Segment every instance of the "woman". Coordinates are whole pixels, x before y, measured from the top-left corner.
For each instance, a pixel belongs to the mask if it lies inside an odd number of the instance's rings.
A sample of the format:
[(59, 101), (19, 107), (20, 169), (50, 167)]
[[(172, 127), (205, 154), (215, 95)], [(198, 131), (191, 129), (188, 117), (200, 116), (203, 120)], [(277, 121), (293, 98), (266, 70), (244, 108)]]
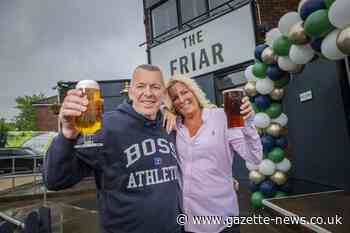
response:
[[(224, 110), (213, 105), (205, 98), (205, 94), (193, 80), (182, 76), (176, 76), (169, 80), (167, 84), (167, 88), (172, 105), (171, 108), (179, 117), (176, 123), (177, 136), (176, 137), (176, 143), (181, 176), (180, 182), (183, 193), (183, 212), (188, 216), (188, 220), (185, 226), (185, 232), (206, 233), (233, 232), (239, 232), (239, 225), (227, 227), (230, 223), (230, 217), (239, 215), (237, 196), (235, 191), (232, 187), (232, 166), (234, 150), (244, 159), (255, 164), (259, 164), (262, 158), (262, 148), (259, 136), (255, 128), (252, 123), (253, 113), (248, 100), (244, 98), (241, 108), (241, 112), (244, 116), (245, 120), (245, 127), (233, 128), (228, 129), (226, 117)], [(193, 216), (218, 216), (222, 217), (220, 224), (193, 224)]]

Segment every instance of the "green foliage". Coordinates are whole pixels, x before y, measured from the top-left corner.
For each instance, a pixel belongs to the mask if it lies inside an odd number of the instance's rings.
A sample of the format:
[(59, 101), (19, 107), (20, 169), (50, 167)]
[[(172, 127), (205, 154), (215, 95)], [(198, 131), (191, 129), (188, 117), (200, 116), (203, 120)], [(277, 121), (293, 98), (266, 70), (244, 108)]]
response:
[(7, 122), (5, 118), (0, 118), (0, 132), (5, 132), (12, 131), (16, 129), (15, 123), (11, 122)]
[(36, 136), (37, 132), (27, 131), (12, 131), (8, 133), (7, 143), (7, 147), (18, 147), (22, 146), (23, 143), (35, 136)]
[(17, 130), (24, 131), (34, 131), (38, 130), (36, 122), (36, 109), (32, 104), (32, 103), (40, 100), (46, 97), (41, 93), (38, 95), (16, 97), (16, 104), (17, 102), (16, 108), (19, 109), (20, 113), (16, 116), (15, 121), (17, 123), (15, 123)]

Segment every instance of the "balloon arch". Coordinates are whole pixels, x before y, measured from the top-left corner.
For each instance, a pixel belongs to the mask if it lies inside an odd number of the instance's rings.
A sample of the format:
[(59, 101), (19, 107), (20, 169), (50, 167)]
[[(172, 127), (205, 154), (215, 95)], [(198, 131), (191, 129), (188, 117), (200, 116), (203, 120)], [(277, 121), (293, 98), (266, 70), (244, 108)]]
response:
[(246, 93), (250, 98), (254, 109), (256, 113), (254, 122), (259, 132), (263, 146), (264, 154), (264, 160), (258, 165), (245, 163), (249, 171), (250, 187), (252, 192), (251, 203), (254, 208), (262, 207), (262, 199), (269, 197), (282, 197), (291, 192), (291, 186), (287, 176), (292, 164), (285, 156), (288, 143), (284, 128), (287, 126), (288, 116), (282, 112), (282, 102), (284, 95), (284, 87), (288, 84), (290, 79), (289, 74), (296, 74), (302, 72), (305, 65), (316, 58), (335, 60), (343, 59), (350, 54), (350, 0), (303, 0), (299, 3), (298, 12), (290, 12), (281, 17), (277, 27), (266, 33), (265, 44), (258, 45), (255, 49), (255, 56), (256, 62), (245, 70), (245, 76), (248, 81), (244, 89)]

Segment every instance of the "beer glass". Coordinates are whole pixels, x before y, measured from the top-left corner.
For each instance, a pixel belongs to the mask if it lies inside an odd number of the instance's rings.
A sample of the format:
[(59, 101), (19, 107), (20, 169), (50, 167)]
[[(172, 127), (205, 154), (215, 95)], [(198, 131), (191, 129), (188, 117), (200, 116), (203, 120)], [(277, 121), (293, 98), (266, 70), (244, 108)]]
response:
[(81, 114), (81, 116), (75, 118), (75, 126), (76, 130), (82, 134), (83, 138), (83, 144), (76, 145), (75, 148), (98, 147), (104, 145), (101, 143), (97, 143), (93, 142), (92, 135), (101, 129), (102, 121), (102, 103), (100, 89), (99, 85), (96, 81), (92, 80), (83, 80), (77, 83), (76, 88), (82, 91), (84, 99), (86, 97), (88, 101), (87, 110)]
[(228, 128), (237, 127), (243, 127), (244, 125), (244, 120), (243, 115), (240, 114), (241, 109), (240, 109), (244, 95), (244, 93), (243, 89), (235, 88), (236, 89), (231, 89), (223, 91), (224, 110), (227, 116), (227, 120)]

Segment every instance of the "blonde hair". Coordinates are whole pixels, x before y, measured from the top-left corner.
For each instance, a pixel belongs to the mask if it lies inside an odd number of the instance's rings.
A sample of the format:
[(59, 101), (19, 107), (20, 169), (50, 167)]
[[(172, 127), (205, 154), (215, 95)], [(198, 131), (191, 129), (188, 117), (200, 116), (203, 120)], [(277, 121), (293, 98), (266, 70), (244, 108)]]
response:
[[(207, 99), (206, 95), (200, 87), (196, 82), (196, 81), (183, 75), (175, 74), (177, 75), (172, 76), (172, 78), (166, 82), (166, 88), (168, 95), (169, 93), (169, 89), (177, 83), (181, 83), (185, 85), (193, 94), (196, 98), (199, 104), (200, 108), (216, 108), (217, 106), (213, 104)], [(169, 106), (172, 111), (175, 112), (172, 103), (169, 97)]]

